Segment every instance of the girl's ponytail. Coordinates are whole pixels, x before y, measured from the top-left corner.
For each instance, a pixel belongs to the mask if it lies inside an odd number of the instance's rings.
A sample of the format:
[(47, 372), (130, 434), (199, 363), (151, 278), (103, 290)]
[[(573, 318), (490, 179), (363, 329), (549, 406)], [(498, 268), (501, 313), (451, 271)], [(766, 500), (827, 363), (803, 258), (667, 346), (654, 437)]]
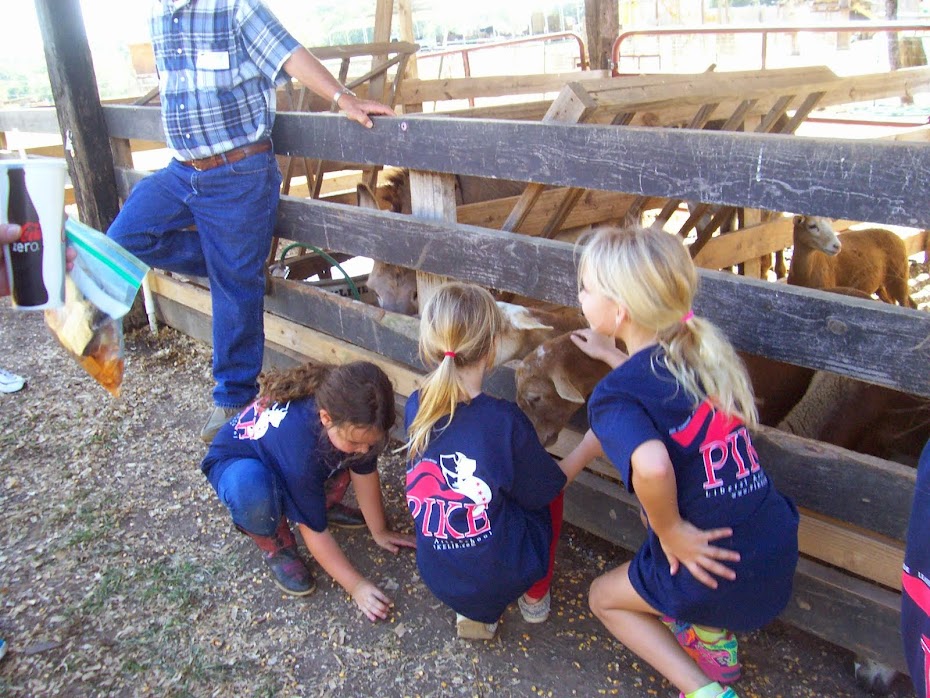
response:
[(451, 420), (459, 402), (467, 402), (470, 397), (458, 369), (484, 362), (489, 366), (493, 363), (496, 339), (503, 328), (503, 319), (500, 311), (489, 292), (477, 286), (459, 283), (447, 283), (440, 287), (423, 308), (420, 326), (419, 351), (421, 359), (426, 366), (434, 368), (424, 379), (419, 390), (419, 404), (417, 413), (408, 429), (407, 454), (411, 459), (425, 451), (438, 422), (444, 418), (446, 425)]
[(715, 407), (728, 415), (738, 416), (750, 429), (758, 425), (758, 413), (751, 385), (744, 364), (726, 337), (713, 323), (696, 316), (659, 334), (660, 342), (665, 349), (667, 366), (689, 394), (698, 397), (709, 396)]

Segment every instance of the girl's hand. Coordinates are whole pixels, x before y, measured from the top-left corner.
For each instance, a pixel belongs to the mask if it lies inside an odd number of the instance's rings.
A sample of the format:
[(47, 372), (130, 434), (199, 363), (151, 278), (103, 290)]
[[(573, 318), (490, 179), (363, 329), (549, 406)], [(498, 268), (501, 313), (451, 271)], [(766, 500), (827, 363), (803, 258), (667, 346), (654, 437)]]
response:
[(732, 536), (732, 529), (728, 528), (712, 529), (707, 531), (699, 529), (685, 520), (681, 520), (660, 538), (660, 543), (669, 561), (671, 575), (676, 574), (682, 563), (698, 581), (713, 589), (718, 588), (718, 582), (712, 575), (733, 581), (736, 577), (736, 572), (720, 561), (738, 562), (740, 557), (738, 552), (709, 544), (713, 541)]
[(353, 599), (370, 621), (374, 622), (380, 619), (385, 620), (393, 604), (391, 600), (376, 586), (371, 582), (363, 578), (355, 586), (351, 593)]
[(371, 532), (376, 543), (381, 547), (391, 552), (396, 554), (401, 547), (415, 548), (416, 544), (415, 537), (409, 534), (398, 533), (387, 529), (377, 532)]
[(589, 328), (572, 332), (570, 338), (578, 349), (593, 359), (602, 361), (615, 368), (628, 359), (628, 355), (618, 349), (614, 337), (600, 334)]

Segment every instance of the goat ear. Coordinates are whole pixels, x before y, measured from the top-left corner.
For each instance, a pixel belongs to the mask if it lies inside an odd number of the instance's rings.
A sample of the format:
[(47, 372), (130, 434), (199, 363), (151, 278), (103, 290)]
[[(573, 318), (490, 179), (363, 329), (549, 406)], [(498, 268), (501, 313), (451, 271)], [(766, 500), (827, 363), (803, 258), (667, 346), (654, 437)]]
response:
[(357, 206), (364, 208), (374, 209), (376, 210), (380, 208), (374, 194), (368, 185), (361, 183), (357, 185)]
[(507, 318), (514, 329), (522, 331), (539, 329), (548, 330), (554, 329), (551, 325), (546, 325), (533, 316), (531, 312), (526, 308), (522, 306), (510, 303), (498, 302), (498, 306)]
[(577, 404), (584, 404), (585, 398), (577, 388), (568, 380), (563, 371), (557, 370), (552, 376), (553, 383), (557, 393), (564, 400)]
[(793, 218), (793, 224), (797, 225), (802, 219), (804, 217), (800, 215), (795, 215)]

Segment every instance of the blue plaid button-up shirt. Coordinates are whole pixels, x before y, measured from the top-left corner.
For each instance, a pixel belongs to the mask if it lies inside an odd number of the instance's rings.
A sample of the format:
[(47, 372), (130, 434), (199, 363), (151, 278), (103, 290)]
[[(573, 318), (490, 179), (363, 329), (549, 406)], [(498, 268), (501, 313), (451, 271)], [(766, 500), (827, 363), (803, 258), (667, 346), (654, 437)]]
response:
[(260, 0), (153, 0), (151, 31), (159, 77), (163, 124), (168, 143), (181, 160), (201, 158), (270, 137), (275, 113), (275, 87), (289, 80), (282, 66), (299, 45)]

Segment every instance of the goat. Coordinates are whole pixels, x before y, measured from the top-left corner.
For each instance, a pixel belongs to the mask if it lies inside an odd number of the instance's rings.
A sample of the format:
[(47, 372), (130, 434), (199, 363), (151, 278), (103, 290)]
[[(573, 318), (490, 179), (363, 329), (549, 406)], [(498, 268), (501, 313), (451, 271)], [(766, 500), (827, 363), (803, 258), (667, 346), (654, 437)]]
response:
[[(550, 445), (591, 393), (597, 382), (610, 371), (605, 363), (592, 359), (579, 350), (571, 340), (569, 332), (544, 342), (523, 358), (516, 370), (517, 401), (532, 422), (542, 443)], [(784, 419), (805, 394), (814, 375), (814, 370), (753, 355), (740, 353), (754, 388), (761, 423), (774, 426)]]
[(544, 342), (522, 359), (516, 370), (517, 403), (530, 419), (541, 442), (546, 446), (551, 445), (576, 411), (581, 407), (596, 385), (610, 370), (606, 363), (588, 357), (571, 340), (571, 331)]
[(793, 222), (793, 247), (792, 261), (786, 282), (790, 284), (813, 288), (844, 286), (854, 288), (868, 294), (876, 293), (883, 302), (914, 308), (918, 307), (908, 294), (908, 264), (906, 247), (900, 237), (888, 230), (877, 228), (845, 232), (840, 240), (827, 219), (810, 216), (795, 216)]
[(551, 309), (530, 307), (498, 301), (497, 304), (505, 317), (505, 328), (499, 340), (495, 363), (498, 365), (514, 359), (521, 359), (543, 343), (559, 335), (587, 327), (587, 323), (580, 311), (574, 308), (555, 308)]
[[(419, 306), (417, 291), (417, 276), (415, 271), (401, 266), (375, 261), (367, 282), (368, 287), (377, 294), (379, 305), (386, 310), (409, 315), (417, 314)], [(358, 186), (358, 205), (369, 208), (384, 209), (397, 213), (411, 214), (412, 208), (409, 174), (409, 170), (401, 170), (391, 174), (377, 197), (364, 185)], [(475, 203), (520, 194), (525, 187), (525, 183), (468, 176), (456, 176), (455, 183), (457, 204)]]
[(816, 372), (802, 398), (777, 425), (780, 430), (828, 443), (864, 454), (916, 465), (921, 450), (930, 436), (930, 400), (881, 386), (866, 383), (847, 377), (825, 372)]
[[(891, 389), (794, 365), (740, 352), (752, 384), (762, 424), (876, 457), (914, 463), (930, 435), (930, 401)], [(569, 332), (549, 340), (524, 357), (516, 369), (517, 402), (529, 417), (543, 443), (551, 444), (608, 370), (606, 364), (589, 358), (572, 343)], [(850, 289), (835, 288), (830, 291), (861, 297), (864, 293)]]
[[(372, 269), (368, 276), (367, 285), (376, 295), (380, 306), (386, 310), (407, 315), (416, 315), (418, 308), (416, 277), (415, 271), (396, 265), (374, 260)], [(378, 199), (367, 185), (360, 183), (357, 187), (357, 203), (359, 207), (377, 210), (382, 208)]]

